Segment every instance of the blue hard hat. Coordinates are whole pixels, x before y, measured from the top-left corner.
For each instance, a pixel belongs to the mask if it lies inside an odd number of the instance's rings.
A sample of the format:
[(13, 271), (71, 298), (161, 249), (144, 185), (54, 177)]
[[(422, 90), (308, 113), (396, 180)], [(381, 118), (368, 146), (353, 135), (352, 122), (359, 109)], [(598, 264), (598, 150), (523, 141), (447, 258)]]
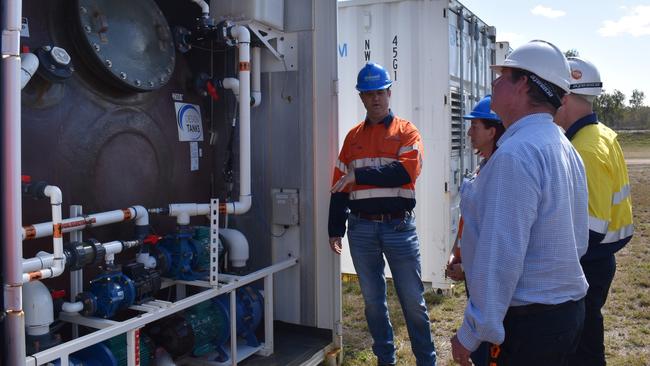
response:
[(476, 104), (473, 109), (471, 113), (463, 116), (463, 119), (481, 119), (490, 120), (498, 122), (502, 122), (498, 115), (491, 111), (490, 107), (491, 101), (491, 96), (487, 95)]
[(388, 71), (378, 64), (369, 62), (361, 69), (358, 75), (356, 88), (359, 92), (363, 92), (377, 90), (381, 90), (389, 88), (392, 84)]

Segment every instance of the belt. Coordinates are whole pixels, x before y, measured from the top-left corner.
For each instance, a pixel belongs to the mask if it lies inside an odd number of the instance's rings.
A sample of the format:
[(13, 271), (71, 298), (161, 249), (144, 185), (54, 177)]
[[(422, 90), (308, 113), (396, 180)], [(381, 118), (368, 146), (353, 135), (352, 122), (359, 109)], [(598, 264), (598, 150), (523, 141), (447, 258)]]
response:
[(576, 303), (577, 301), (568, 300), (570, 301), (558, 304), (545, 304), (535, 303), (526, 305), (509, 307), (506, 315), (521, 316), (530, 315), (543, 313), (549, 311), (559, 309), (566, 306)]
[(370, 214), (361, 212), (351, 213), (359, 218), (371, 221), (382, 222), (389, 222), (393, 220), (401, 220), (411, 215), (411, 211), (400, 211), (402, 212), (397, 212), (381, 214)]

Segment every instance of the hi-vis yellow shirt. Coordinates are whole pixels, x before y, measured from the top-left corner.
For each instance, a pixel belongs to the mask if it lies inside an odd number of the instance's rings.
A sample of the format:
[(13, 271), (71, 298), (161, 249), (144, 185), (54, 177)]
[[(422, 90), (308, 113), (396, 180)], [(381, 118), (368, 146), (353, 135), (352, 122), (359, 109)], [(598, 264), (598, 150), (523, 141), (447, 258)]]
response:
[(567, 136), (582, 157), (586, 172), (589, 195), (588, 197), (590, 238), (589, 249), (583, 259), (595, 258), (605, 254), (611, 254), (622, 248), (631, 238), (634, 233), (630, 184), (627, 169), (622, 150), (617, 140), (617, 133), (598, 121), (596, 115), (592, 114), (577, 121), (567, 132)]

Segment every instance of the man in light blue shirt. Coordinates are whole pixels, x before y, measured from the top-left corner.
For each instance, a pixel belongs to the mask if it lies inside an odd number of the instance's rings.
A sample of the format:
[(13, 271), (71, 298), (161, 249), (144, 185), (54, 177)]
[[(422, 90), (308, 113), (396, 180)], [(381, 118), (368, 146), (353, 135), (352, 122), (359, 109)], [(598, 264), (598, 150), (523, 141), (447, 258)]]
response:
[(562, 52), (549, 42), (532, 41), (515, 50), (501, 65), (492, 66), (500, 76), (493, 83), (492, 109), (502, 118), (506, 131), (499, 141), (497, 151), (475, 179), (463, 184), (461, 191), (461, 210), (465, 223), (461, 249), (470, 296), (462, 324), (452, 342), (452, 353), (455, 361), (469, 366), (469, 353), (477, 348), (482, 341), (491, 343), (489, 361), (500, 365), (565, 365), (568, 355), (575, 349), (584, 321), (584, 298), (588, 287), (579, 259), (586, 252), (588, 241), (588, 195), (584, 167), (578, 153), (552, 120), (562, 97), (569, 89), (569, 66)]

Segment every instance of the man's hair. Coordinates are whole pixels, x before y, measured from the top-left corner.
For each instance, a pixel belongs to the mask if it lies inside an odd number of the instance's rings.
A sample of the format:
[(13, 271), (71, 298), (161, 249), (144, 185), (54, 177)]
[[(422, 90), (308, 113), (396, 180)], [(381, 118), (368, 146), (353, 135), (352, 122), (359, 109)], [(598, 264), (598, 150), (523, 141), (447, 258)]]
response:
[[(527, 84), (529, 87), (527, 94), (531, 102), (535, 106), (545, 105), (551, 108), (555, 112), (559, 107), (554, 106), (550, 101), (547, 96), (542, 90), (539, 85), (532, 81), (530, 76), (535, 74), (528, 71), (516, 68), (513, 68), (511, 74), (511, 80), (513, 83), (525, 76), (527, 77)], [(560, 99), (567, 93), (564, 90), (553, 84), (535, 75), (540, 80), (545, 81), (546, 86), (550, 88), (555, 95)]]

